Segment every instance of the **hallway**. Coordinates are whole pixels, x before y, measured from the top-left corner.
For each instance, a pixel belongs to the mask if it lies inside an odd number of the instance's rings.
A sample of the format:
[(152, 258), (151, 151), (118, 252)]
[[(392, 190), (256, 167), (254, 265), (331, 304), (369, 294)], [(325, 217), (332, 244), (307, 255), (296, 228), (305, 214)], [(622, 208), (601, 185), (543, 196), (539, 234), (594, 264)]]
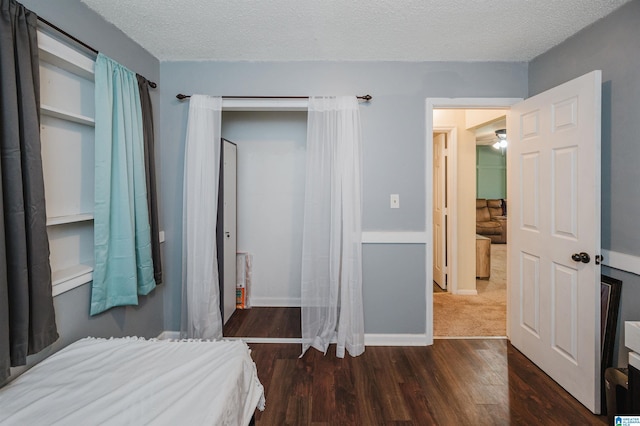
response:
[(491, 274), (489, 279), (476, 279), (477, 296), (453, 295), (447, 292), (435, 291), (433, 296), (434, 316), (434, 337), (477, 337), (506, 336), (506, 262), (507, 244), (491, 244)]

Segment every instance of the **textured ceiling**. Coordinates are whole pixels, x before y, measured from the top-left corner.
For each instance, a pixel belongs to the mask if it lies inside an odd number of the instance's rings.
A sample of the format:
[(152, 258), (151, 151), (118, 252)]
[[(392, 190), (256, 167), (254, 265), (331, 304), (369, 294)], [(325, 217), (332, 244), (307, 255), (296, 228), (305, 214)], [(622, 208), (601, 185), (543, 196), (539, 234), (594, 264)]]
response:
[(630, 0), (262, 0), (81, 0), (162, 61), (203, 60), (242, 61), (300, 61), (305, 60), (364, 61), (528, 61), (564, 40), (579, 30), (609, 13)]

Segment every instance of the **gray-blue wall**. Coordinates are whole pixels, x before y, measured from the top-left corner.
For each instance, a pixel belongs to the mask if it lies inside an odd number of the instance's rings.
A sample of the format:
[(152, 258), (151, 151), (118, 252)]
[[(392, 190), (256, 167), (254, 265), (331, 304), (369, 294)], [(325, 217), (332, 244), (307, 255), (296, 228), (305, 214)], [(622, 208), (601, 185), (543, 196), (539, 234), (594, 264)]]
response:
[[(531, 61), (529, 65), (529, 92), (530, 96), (596, 69), (602, 70), (603, 81), (602, 128), (602, 247), (612, 251), (640, 257), (640, 227), (637, 222), (640, 215), (640, 162), (640, 1), (632, 1)], [(603, 268), (603, 273), (623, 281), (622, 299), (617, 338), (617, 358), (619, 365), (626, 365), (627, 361), (623, 343), (623, 320), (640, 320), (640, 276), (610, 268)]]
[[(525, 97), (527, 90), (527, 63), (508, 63), (314, 62), (164, 62), (160, 64), (162, 87), (160, 94), (161, 169), (162, 206), (167, 241), (165, 245), (165, 273), (169, 294), (166, 298), (165, 318), (168, 329), (177, 330), (180, 324), (180, 301), (183, 150), (189, 104), (175, 100), (176, 93), (221, 95), (311, 95), (372, 94), (373, 102), (361, 106), (363, 141), (363, 231), (425, 231), (425, 101), (426, 97)], [(425, 247), (420, 245), (390, 245), (364, 246), (363, 255), (364, 270), (365, 332), (370, 333), (425, 333)], [(400, 195), (400, 209), (389, 209), (389, 196), (392, 192)]]
[[(154, 337), (164, 330), (163, 305), (165, 286), (161, 285), (148, 296), (140, 298), (140, 306), (115, 308), (95, 317), (89, 317), (90, 283), (54, 297), (56, 320), (60, 337), (58, 342), (41, 353), (29, 358), (30, 364), (80, 338), (88, 336), (104, 337), (134, 335), (149, 337)], [(158, 60), (127, 37), (121, 32), (98, 16), (78, 0), (58, 0), (54, 1), (36, 0), (19, 0), (23, 5), (42, 17), (136, 72), (154, 81), (159, 82), (160, 73)], [(159, 114), (158, 97), (156, 92), (152, 96), (156, 118)]]

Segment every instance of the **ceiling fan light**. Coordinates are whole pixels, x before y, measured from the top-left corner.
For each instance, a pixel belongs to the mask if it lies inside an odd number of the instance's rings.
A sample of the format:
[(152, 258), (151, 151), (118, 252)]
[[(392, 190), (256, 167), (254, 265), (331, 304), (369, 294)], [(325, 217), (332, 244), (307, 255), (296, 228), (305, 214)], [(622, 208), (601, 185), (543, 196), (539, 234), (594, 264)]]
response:
[(498, 140), (491, 146), (496, 149), (502, 149), (506, 148), (508, 143), (506, 137), (507, 137), (506, 133), (506, 129), (500, 129), (495, 131), (495, 133), (498, 138)]
[(506, 139), (500, 139), (493, 144), (492, 147), (496, 149), (503, 149), (507, 147), (508, 143)]

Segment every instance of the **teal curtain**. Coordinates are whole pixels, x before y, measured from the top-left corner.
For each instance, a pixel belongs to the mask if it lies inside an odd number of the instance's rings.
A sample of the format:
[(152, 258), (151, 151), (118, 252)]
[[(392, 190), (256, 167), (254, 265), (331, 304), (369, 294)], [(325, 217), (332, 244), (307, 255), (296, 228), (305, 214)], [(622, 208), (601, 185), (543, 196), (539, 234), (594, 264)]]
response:
[(151, 252), (150, 231), (145, 175), (143, 130), (141, 105), (136, 74), (106, 56), (98, 54), (95, 67), (95, 155), (94, 266), (90, 314), (95, 315), (117, 305), (138, 305), (138, 295), (145, 295), (155, 288), (154, 270)]

